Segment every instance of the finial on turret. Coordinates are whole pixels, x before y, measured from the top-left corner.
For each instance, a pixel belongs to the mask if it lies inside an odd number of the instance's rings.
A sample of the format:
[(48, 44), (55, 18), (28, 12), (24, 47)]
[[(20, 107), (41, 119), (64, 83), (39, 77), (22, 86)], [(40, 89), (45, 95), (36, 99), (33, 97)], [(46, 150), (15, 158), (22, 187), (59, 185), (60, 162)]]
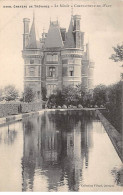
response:
[(33, 23), (35, 20), (35, 11), (33, 9)]
[(72, 0), (71, 7), (71, 17), (73, 17), (73, 0)]
[(73, 17), (73, 6), (71, 6), (71, 17)]

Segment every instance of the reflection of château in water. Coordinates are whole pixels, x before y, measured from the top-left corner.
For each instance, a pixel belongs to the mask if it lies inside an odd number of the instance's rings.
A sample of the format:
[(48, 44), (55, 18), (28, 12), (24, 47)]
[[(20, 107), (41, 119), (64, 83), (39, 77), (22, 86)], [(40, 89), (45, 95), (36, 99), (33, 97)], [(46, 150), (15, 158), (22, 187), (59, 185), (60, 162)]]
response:
[[(92, 127), (92, 123), (90, 119), (84, 120), (81, 113), (79, 118), (76, 114), (76, 112), (71, 114), (72, 113), (66, 110), (66, 114), (62, 113), (59, 117), (57, 113), (45, 113), (42, 117), (34, 118), (25, 122), (24, 123), (24, 150), (22, 162), (22, 166), (23, 172), (22, 171), (23, 181), (23, 191), (29, 191), (29, 190), (33, 191), (35, 178), (36, 170), (41, 170), (41, 175), (43, 175), (47, 178), (48, 186), (48, 191), (53, 190), (57, 191), (58, 187), (64, 185), (64, 179), (67, 178), (69, 189), (71, 191), (79, 191), (79, 184), (82, 179), (82, 174), (83, 166), (88, 167), (89, 160), (88, 158), (89, 150), (93, 145), (91, 131)], [(62, 124), (66, 124), (68, 129), (63, 128), (60, 124), (62, 119)], [(42, 185), (40, 182), (38, 185)]]
[(41, 87), (46, 87), (47, 91), (47, 95), (53, 94), (55, 89), (62, 89), (62, 85), (66, 86), (70, 85), (75, 86), (81, 83), (85, 89), (90, 90), (93, 88), (93, 75), (94, 63), (90, 59), (89, 50), (89, 46), (90, 45), (86, 44), (86, 49), (84, 43), (84, 32), (81, 32), (81, 15), (75, 15), (70, 17), (71, 19), (67, 33), (66, 29), (60, 27), (58, 21), (54, 21), (50, 22), (48, 33), (43, 32), (41, 40), (37, 40), (35, 26), (35, 21), (34, 16), (30, 31), (29, 29), (30, 19), (26, 18), (23, 19), (24, 24), (23, 45), (23, 55), (25, 67), (24, 68), (24, 87), (29, 86), (34, 90), (36, 95), (37, 99), (40, 99), (41, 95)]

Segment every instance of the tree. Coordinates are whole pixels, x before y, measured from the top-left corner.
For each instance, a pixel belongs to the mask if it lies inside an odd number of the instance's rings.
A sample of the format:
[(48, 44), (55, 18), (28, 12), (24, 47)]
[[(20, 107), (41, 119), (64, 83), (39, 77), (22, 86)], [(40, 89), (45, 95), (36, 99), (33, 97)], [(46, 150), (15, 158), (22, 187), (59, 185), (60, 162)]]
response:
[(18, 95), (18, 91), (15, 87), (14, 85), (9, 85), (4, 88), (4, 92), (5, 100), (8, 101), (9, 101), (17, 99)]
[(121, 81), (117, 83), (109, 86), (107, 88), (108, 98), (108, 102), (106, 104), (107, 114), (105, 110), (104, 114), (106, 114), (106, 117), (117, 130), (121, 133), (122, 125), (122, 83)]
[(98, 105), (98, 106), (103, 105), (105, 105), (107, 101), (107, 87), (105, 85), (101, 85), (101, 84), (97, 86), (96, 86), (93, 91), (93, 95), (94, 103)]
[(68, 106), (69, 105), (77, 105), (79, 101), (79, 92), (77, 91), (78, 89), (74, 87), (69, 85), (70, 86), (63, 86), (63, 89), (61, 90), (57, 89), (55, 92), (55, 94), (53, 94), (49, 97), (48, 104), (53, 106), (53, 105), (57, 106), (61, 105), (60, 106), (64, 105), (64, 104)]
[[(112, 87), (112, 90), (110, 90), (109, 97), (111, 103), (109, 104), (110, 108), (109, 109), (112, 114), (114, 114), (115, 118), (114, 116), (115, 120), (113, 121), (117, 121), (118, 121), (118, 125), (119, 124), (123, 122), (123, 71), (121, 73), (121, 82), (120, 82)], [(115, 53), (111, 55), (110, 59), (111, 59), (115, 62), (122, 62), (123, 60), (123, 43), (119, 45), (116, 46), (118, 47), (113, 47)], [(121, 124), (121, 130), (122, 128), (121, 132), (123, 133), (123, 124)], [(117, 116), (118, 118), (119, 116), (120, 120), (119, 119), (117, 120)], [(112, 111), (111, 109), (114, 107), (114, 108)], [(122, 68), (123, 69), (123, 65), (121, 66)]]
[(77, 88), (74, 87), (70, 85), (68, 86), (64, 86), (62, 90), (62, 95), (64, 99), (66, 105), (70, 105), (70, 104), (74, 105), (78, 105), (77, 104), (79, 100), (79, 94)]
[(113, 49), (115, 53), (111, 55), (110, 60), (111, 58), (114, 62), (123, 61), (123, 44), (119, 45), (119, 44), (115, 47), (113, 47)]
[(24, 94), (25, 98), (25, 102), (32, 102), (34, 100), (35, 94), (32, 89), (31, 87), (27, 86), (25, 89), (25, 93)]

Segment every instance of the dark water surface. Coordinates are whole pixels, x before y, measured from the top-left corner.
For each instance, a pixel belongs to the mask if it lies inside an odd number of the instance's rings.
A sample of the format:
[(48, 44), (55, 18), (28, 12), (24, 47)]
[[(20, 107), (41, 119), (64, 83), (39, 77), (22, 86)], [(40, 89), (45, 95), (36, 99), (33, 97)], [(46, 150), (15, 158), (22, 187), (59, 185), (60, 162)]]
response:
[(110, 140), (101, 123), (93, 114), (95, 113), (78, 111), (46, 111), (40, 116), (27, 118), (20, 122), (13, 123), (0, 128), (0, 191), (84, 191), (88, 190), (93, 191), (109, 191), (107, 190), (114, 191), (116, 190), (121, 191), (120, 171), (122, 170), (122, 164)]

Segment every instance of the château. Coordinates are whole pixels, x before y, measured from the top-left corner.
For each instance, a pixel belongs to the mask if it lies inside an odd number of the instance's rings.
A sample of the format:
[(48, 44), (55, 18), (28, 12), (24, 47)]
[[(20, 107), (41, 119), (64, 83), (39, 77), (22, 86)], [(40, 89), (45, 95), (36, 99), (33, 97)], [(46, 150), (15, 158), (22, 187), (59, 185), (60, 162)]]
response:
[(35, 93), (37, 100), (41, 98), (41, 94), (42, 88), (46, 88), (47, 93), (47, 97), (55, 92), (56, 88), (62, 90), (62, 87), (70, 85), (75, 86), (82, 83), (83, 88), (88, 91), (93, 89), (93, 78), (94, 62), (90, 61), (89, 48), (89, 44), (84, 45), (84, 32), (81, 32), (80, 21), (82, 16), (78, 15), (72, 15), (68, 30), (67, 32), (65, 28), (61, 28), (58, 21), (50, 21), (49, 29), (47, 33), (45, 32), (42, 33), (42, 36), (38, 41), (36, 36), (35, 21), (34, 16), (31, 27), (30, 29), (30, 19), (26, 18), (23, 19), (24, 26), (23, 41), (23, 51), (22, 51), (24, 62), (24, 90), (28, 85), (32, 88)]

